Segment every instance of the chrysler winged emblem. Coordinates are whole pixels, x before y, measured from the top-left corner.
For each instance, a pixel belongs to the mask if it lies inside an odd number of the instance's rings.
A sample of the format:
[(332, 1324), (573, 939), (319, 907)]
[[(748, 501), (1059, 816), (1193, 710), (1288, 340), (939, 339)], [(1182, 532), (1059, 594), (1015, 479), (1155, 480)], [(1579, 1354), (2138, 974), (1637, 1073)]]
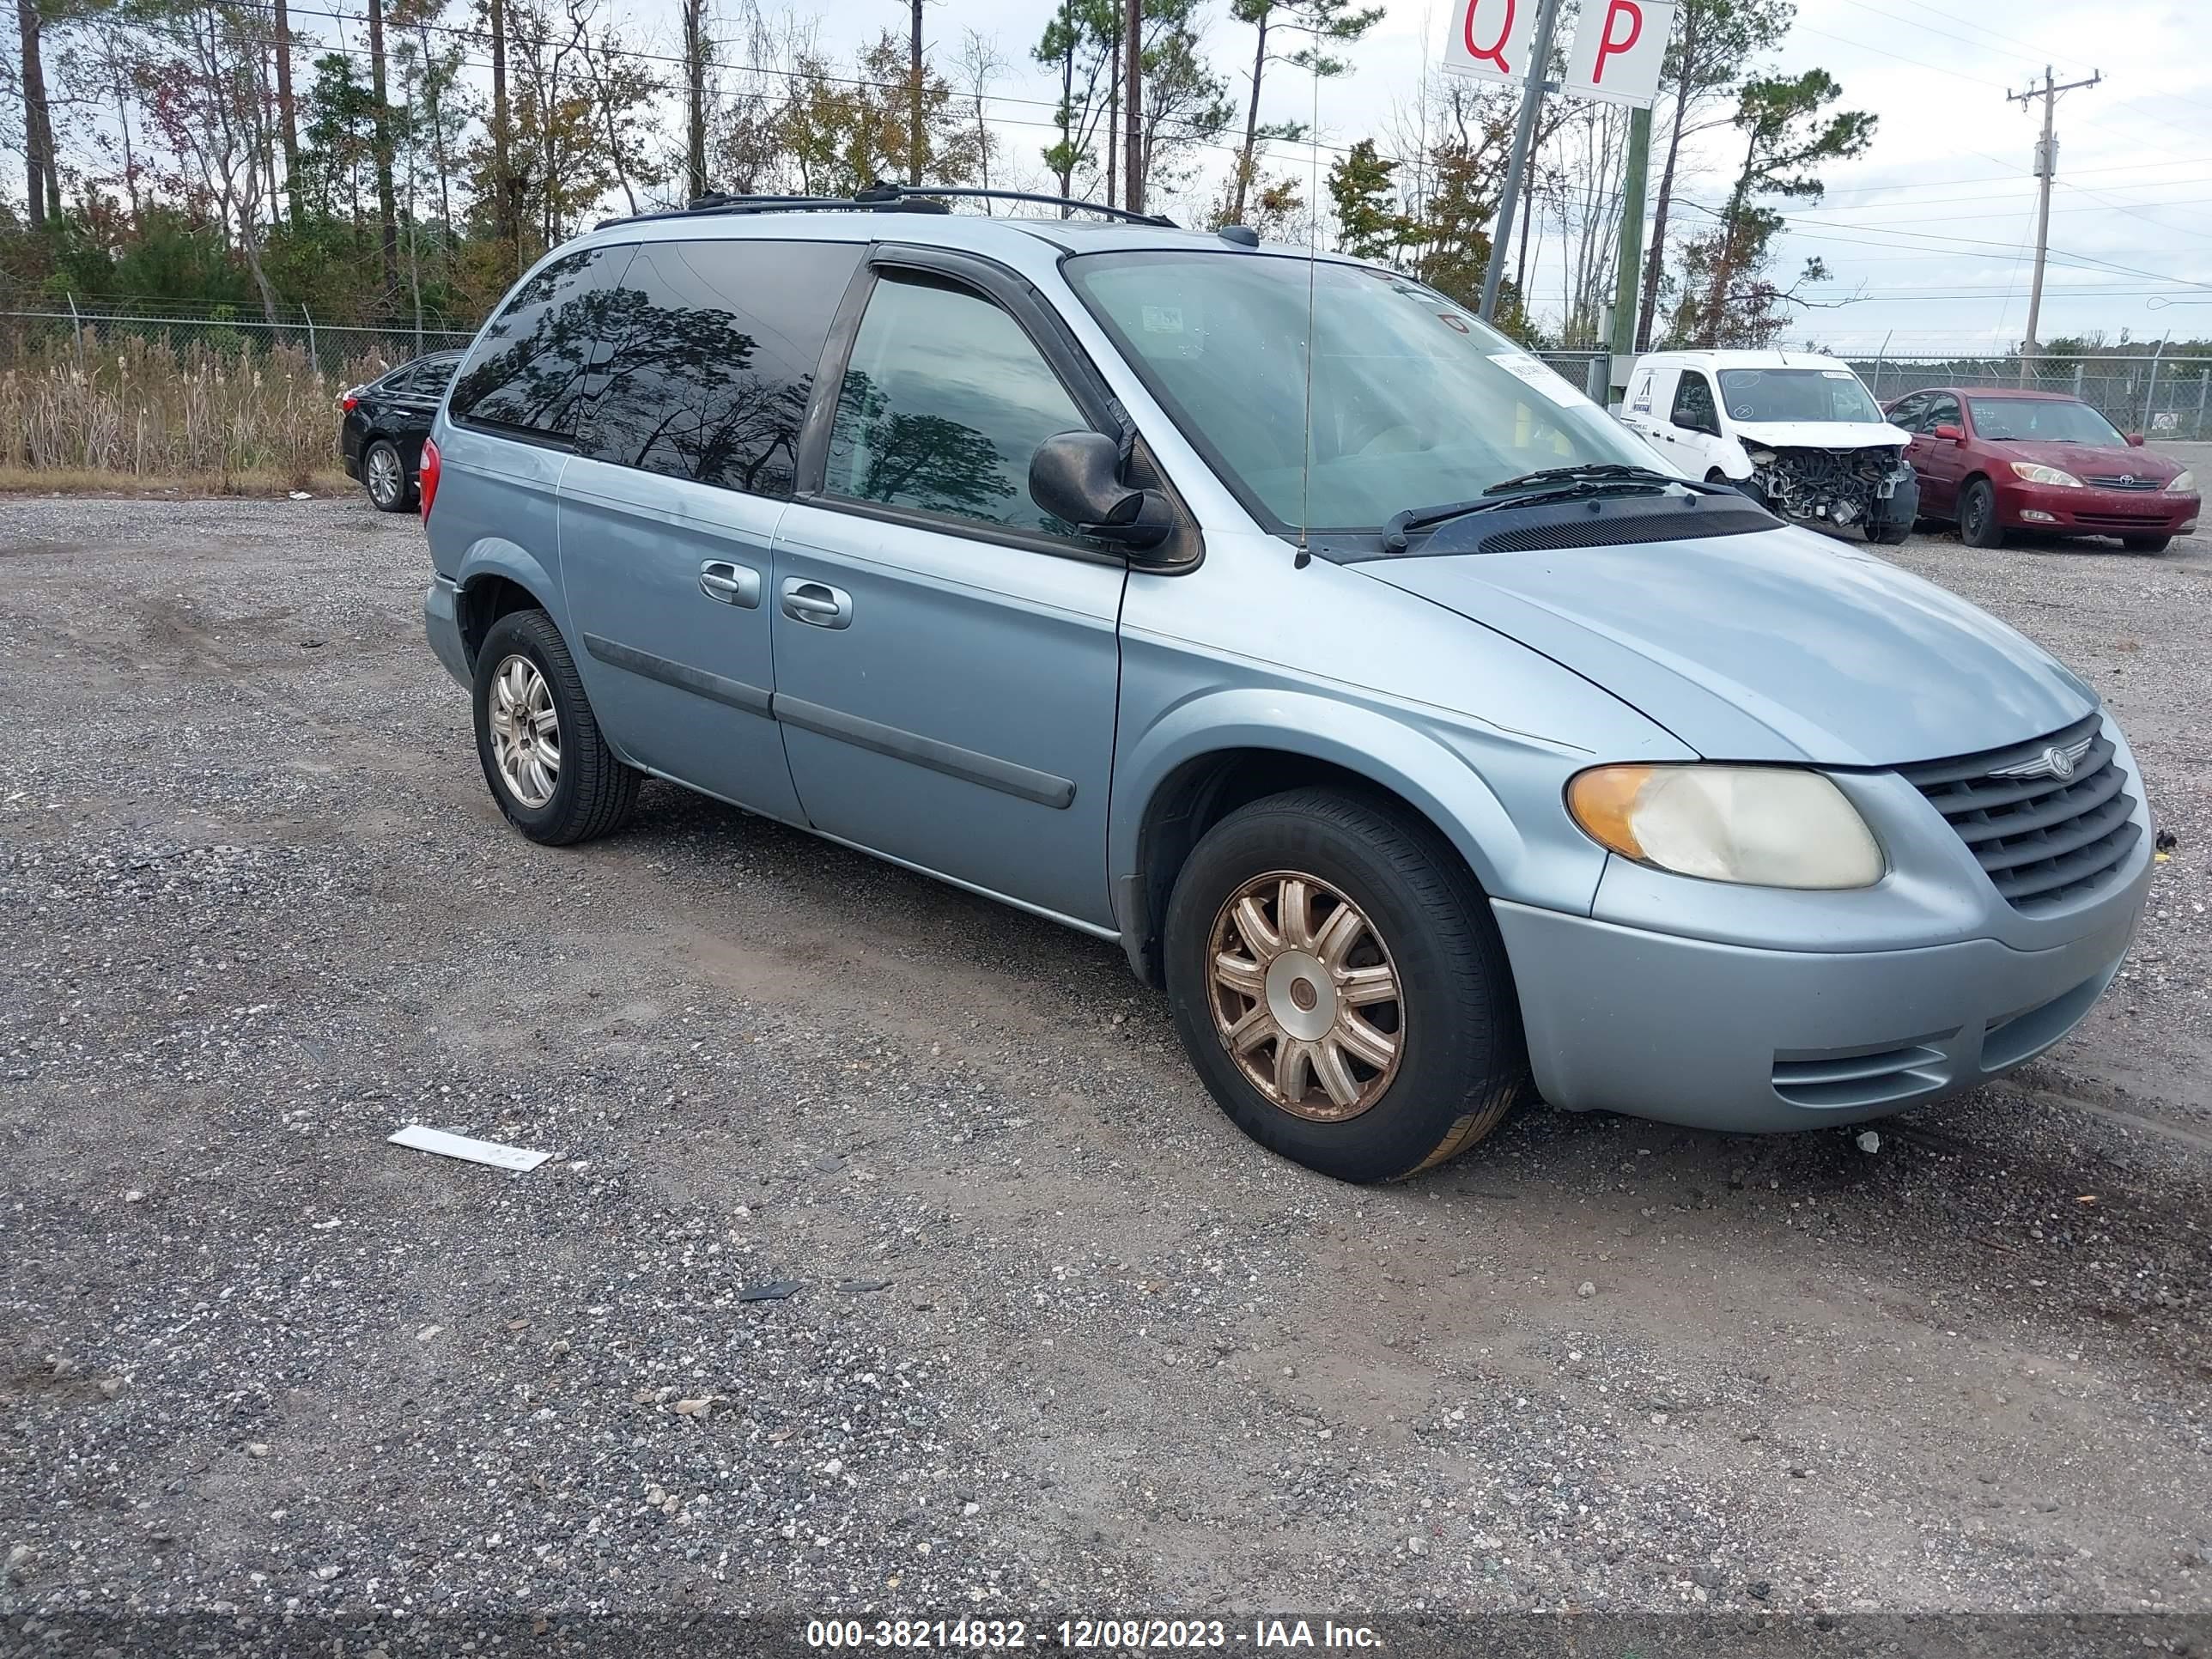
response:
[(2069, 745), (2050, 744), (2033, 758), (2011, 766), (1992, 769), (1989, 776), (2025, 779), (2049, 776), (2063, 782), (2072, 779), (2081, 757), (2087, 752), (2094, 738), (2085, 738)]

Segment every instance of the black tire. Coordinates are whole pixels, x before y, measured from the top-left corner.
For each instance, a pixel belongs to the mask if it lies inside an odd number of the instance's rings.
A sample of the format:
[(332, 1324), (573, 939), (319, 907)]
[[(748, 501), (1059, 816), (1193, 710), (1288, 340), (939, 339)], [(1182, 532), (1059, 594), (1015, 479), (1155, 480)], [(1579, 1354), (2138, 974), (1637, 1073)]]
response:
[[(568, 845), (612, 833), (630, 817), (642, 775), (617, 758), (603, 738), (566, 642), (546, 613), (535, 609), (508, 613), (493, 624), (477, 655), (472, 700), (479, 758), (489, 791), (509, 822), (529, 838), (544, 845)], [(494, 684), (503, 669), (516, 657), (533, 665), (547, 688), (556, 720), (558, 760), (549, 799), (535, 806), (518, 794), (499, 766), (493, 728)]]
[(1889, 523), (1869, 523), (1865, 529), (1865, 538), (1869, 544), (1878, 545), (1899, 545), (1905, 542), (1912, 531), (1912, 520), (1907, 520)]
[[(1200, 1076), (1221, 1108), (1250, 1137), (1279, 1155), (1340, 1180), (1364, 1182), (1399, 1179), (1455, 1156), (1492, 1133), (1522, 1094), (1528, 1073), (1516, 996), (1503, 943), (1484, 895), (1450, 847), (1429, 826), (1382, 804), (1328, 788), (1307, 787), (1267, 798), (1232, 811), (1203, 837), (1179, 874), (1164, 925), (1165, 963), (1170, 1002), (1179, 1033)], [(1323, 1122), (1277, 1105), (1243, 1073), (1217, 1026), (1211, 964), (1216, 928), (1228, 903), (1248, 883), (1283, 871), (1315, 880), (1358, 908), (1397, 976), (1403, 1000), (1383, 1007), (1403, 1045), (1377, 1098), (1356, 1115)]]
[(363, 487), (372, 503), (380, 511), (396, 514), (413, 511), (418, 500), (416, 477), (407, 466), (403, 454), (391, 441), (380, 438), (372, 441), (363, 452), (360, 465)]
[(2122, 537), (2122, 544), (2127, 551), (2154, 555), (2166, 551), (2172, 540), (2172, 535)]
[(2005, 543), (2005, 532), (1998, 522), (1994, 488), (1986, 479), (1976, 478), (1968, 483), (1960, 494), (1958, 505), (1958, 524), (1960, 538), (1966, 545), (1986, 549), (2001, 548)]

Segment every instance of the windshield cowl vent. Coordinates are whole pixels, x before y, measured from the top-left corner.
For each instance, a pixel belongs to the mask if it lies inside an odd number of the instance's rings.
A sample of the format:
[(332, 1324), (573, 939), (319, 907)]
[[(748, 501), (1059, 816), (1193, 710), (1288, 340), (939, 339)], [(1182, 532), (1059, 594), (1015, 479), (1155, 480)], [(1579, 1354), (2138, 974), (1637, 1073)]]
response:
[[(1679, 511), (1629, 513), (1584, 517), (1492, 532), (1480, 541), (1473, 551), (1487, 554), (1699, 539), (1761, 532), (1783, 527), (1774, 517), (1747, 503), (1743, 506), (1700, 509), (1693, 514)], [(1468, 550), (1431, 547), (1430, 551), (1460, 551)]]

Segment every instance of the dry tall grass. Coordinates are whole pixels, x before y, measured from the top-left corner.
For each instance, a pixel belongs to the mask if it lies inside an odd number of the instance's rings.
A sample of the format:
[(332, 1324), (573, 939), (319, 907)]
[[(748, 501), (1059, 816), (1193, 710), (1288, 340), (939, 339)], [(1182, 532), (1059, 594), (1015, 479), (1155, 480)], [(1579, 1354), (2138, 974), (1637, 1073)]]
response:
[(20, 486), (82, 489), (98, 478), (125, 486), (182, 483), (218, 491), (309, 486), (327, 481), (336, 465), (338, 393), (390, 367), (377, 361), (349, 365), (336, 376), (319, 371), (298, 348), (171, 344), (132, 337), (79, 347), (72, 339), (0, 338), (0, 477)]

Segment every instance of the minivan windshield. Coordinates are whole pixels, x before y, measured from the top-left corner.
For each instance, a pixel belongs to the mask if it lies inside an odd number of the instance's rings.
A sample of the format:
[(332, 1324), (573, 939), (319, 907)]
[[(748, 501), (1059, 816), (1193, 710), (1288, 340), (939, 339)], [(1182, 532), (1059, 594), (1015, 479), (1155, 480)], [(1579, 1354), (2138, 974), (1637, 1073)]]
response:
[(2095, 447), (2126, 447), (2126, 439), (2103, 415), (2087, 404), (2056, 399), (1989, 398), (1977, 396), (1972, 399), (1972, 416), (1978, 435), (1990, 441), (2020, 441), (2058, 442)]
[(1725, 368), (1719, 372), (1722, 401), (1731, 418), (1739, 422), (1882, 422), (1882, 412), (1850, 369), (1839, 367), (1832, 368)]
[[(1445, 296), (1395, 273), (1339, 262), (1224, 251), (1121, 252), (1071, 257), (1063, 267), (1079, 295), (1182, 430), (1258, 518), (1275, 530), (1376, 531), (1400, 511), (1476, 497), (1491, 486), (1546, 468), (1613, 463), (1664, 471), (1655, 453), (1550, 369)], [(1310, 405), (1306, 380), (1310, 275), (1314, 353)]]

